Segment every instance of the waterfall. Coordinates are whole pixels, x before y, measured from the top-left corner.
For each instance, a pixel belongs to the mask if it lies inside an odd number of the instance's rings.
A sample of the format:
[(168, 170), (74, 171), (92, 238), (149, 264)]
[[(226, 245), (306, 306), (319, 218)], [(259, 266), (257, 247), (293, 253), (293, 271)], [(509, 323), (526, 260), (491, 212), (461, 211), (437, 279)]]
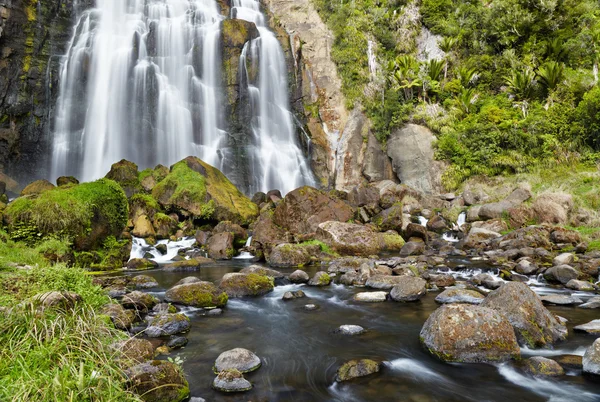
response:
[(128, 159), (138, 164), (142, 169), (160, 164), (169, 165), (189, 155), (194, 155), (225, 172), (235, 155), (248, 155), (245, 170), (251, 173), (250, 184), (241, 189), (248, 193), (278, 189), (284, 193), (304, 184), (316, 184), (299, 144), (289, 107), (286, 64), (281, 46), (274, 35), (267, 27), (258, 2), (251, 0), (233, 0), (232, 17), (254, 22), (261, 36), (247, 44), (249, 57), (258, 65), (258, 78), (253, 82), (246, 81), (253, 113), (251, 138), (247, 149), (231, 151), (227, 147), (230, 134), (223, 113), (223, 88), (220, 56), (222, 16), (215, 0), (96, 0), (96, 8), (84, 11), (76, 23), (67, 54), (63, 57), (60, 75), (60, 86), (55, 115), (51, 176), (73, 175), (85, 181), (96, 179), (105, 175), (113, 163), (121, 159)]

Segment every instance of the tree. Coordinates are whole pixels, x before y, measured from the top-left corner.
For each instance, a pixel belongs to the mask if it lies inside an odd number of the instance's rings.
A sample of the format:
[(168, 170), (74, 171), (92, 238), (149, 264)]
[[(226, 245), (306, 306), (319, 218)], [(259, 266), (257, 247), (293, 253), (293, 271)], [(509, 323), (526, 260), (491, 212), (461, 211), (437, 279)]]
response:
[(449, 56), (455, 46), (458, 40), (454, 37), (445, 37), (439, 42), (439, 46), (441, 50), (445, 53), (444, 59), (446, 62), (444, 68), (444, 81), (447, 77), (447, 72), (449, 61)]
[(469, 68), (465, 66), (461, 66), (457, 72), (457, 76), (461, 83), (462, 87), (467, 88), (471, 86), (476, 80), (478, 75), (476, 68)]

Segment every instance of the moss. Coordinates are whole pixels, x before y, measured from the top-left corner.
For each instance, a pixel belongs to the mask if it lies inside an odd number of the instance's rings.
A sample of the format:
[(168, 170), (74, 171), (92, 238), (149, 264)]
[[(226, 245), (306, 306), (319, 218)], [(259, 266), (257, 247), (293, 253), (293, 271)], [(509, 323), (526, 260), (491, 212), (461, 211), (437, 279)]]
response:
[(328, 245), (321, 241), (317, 240), (311, 240), (301, 243), (300, 242), (300, 246), (315, 245), (319, 246), (321, 251), (322, 252), (327, 254), (333, 257), (339, 257), (339, 254), (330, 248)]
[(52, 235), (82, 243), (90, 239), (92, 244), (87, 244), (88, 247), (96, 246), (111, 234), (119, 235), (126, 226), (129, 211), (127, 200), (123, 191), (113, 180), (102, 179), (97, 181), (68, 187), (56, 188), (46, 191), (35, 198), (20, 197), (8, 206), (5, 212), (5, 217), (8, 222), (8, 227), (11, 232), (20, 226), (25, 225), (37, 231), (41, 238)]
[(384, 245), (384, 249), (388, 251), (398, 251), (404, 246), (405, 242), (401, 236), (397, 234), (387, 233), (382, 233), (382, 237)]
[(319, 285), (322, 286), (326, 286), (330, 284), (331, 280), (330, 274), (324, 273), (320, 275), (319, 280)]

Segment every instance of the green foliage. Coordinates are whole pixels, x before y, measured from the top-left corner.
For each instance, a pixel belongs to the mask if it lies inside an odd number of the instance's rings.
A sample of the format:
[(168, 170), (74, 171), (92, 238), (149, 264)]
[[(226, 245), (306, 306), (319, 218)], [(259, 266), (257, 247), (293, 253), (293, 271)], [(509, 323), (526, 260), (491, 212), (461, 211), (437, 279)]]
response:
[(326, 244), (321, 241), (312, 239), (314, 240), (305, 241), (299, 245), (315, 245), (319, 246), (321, 251), (332, 256), (339, 256), (339, 254), (334, 251)]
[(22, 265), (44, 267), (48, 265), (48, 261), (44, 259), (42, 255), (36, 250), (29, 247), (22, 243), (9, 240), (8, 237), (4, 232), (0, 231), (0, 272), (14, 269), (16, 265)]

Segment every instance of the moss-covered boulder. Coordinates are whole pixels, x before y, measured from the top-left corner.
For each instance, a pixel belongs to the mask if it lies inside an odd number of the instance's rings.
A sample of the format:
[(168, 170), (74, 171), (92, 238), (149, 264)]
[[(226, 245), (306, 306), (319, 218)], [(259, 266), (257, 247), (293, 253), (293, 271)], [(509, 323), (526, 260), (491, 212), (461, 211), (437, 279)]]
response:
[(117, 358), (126, 362), (134, 362), (141, 363), (154, 358), (154, 348), (148, 340), (136, 338), (131, 338), (126, 340), (120, 341), (110, 346), (117, 352)]
[(380, 364), (373, 360), (369, 359), (362, 359), (358, 360), (352, 360), (345, 363), (337, 370), (336, 381), (341, 382), (348, 381), (357, 378), (362, 377), (376, 373), (380, 371)]
[(57, 186), (62, 187), (64, 186), (75, 185), (79, 184), (79, 180), (72, 176), (62, 176), (57, 178)]
[(148, 216), (150, 219), (154, 218), (156, 213), (160, 212), (161, 207), (155, 199), (151, 195), (139, 193), (132, 196), (129, 200), (130, 209), (129, 217), (134, 223), (138, 217), (144, 215)]
[(536, 356), (525, 360), (524, 365), (524, 369), (529, 373), (536, 376), (560, 376), (565, 374), (565, 372), (561, 365), (555, 361), (541, 356)]
[(133, 291), (123, 296), (121, 303), (124, 307), (129, 309), (133, 309), (141, 313), (147, 313), (158, 303), (158, 299), (150, 294), (139, 291)]
[(127, 268), (131, 270), (146, 270), (151, 269), (158, 268), (158, 264), (154, 261), (144, 258), (134, 258), (127, 262)]
[(148, 402), (180, 402), (185, 400), (189, 397), (190, 392), (188, 383), (179, 367), (172, 362), (155, 360), (150, 362), (142, 363), (125, 370), (125, 374), (127, 378), (127, 382), (132, 391), (140, 396), (143, 401)]
[(37, 195), (49, 190), (56, 188), (53, 184), (46, 180), (38, 180), (33, 182), (28, 185), (22, 190), (20, 195), (23, 196)]
[(157, 337), (166, 336), (189, 332), (191, 326), (190, 319), (185, 314), (179, 313), (162, 313), (148, 319), (149, 325), (145, 332), (146, 335), (150, 337)]
[(143, 190), (147, 192), (151, 192), (158, 182), (162, 180), (167, 176), (169, 172), (169, 168), (165, 166), (159, 164), (153, 169), (146, 169), (140, 172), (138, 176), (138, 179)]
[(124, 159), (112, 165), (110, 170), (104, 178), (110, 179), (118, 183), (122, 188), (128, 198), (141, 191), (141, 185), (138, 176), (138, 166), (134, 163)]
[(134, 222), (134, 227), (132, 231), (133, 236), (143, 238), (154, 237), (156, 233), (150, 220), (147, 215), (140, 215)]
[(218, 233), (210, 237), (207, 243), (207, 248), (209, 257), (214, 259), (225, 260), (230, 259), (234, 256), (235, 250), (233, 247), (234, 238), (234, 234), (231, 232), (224, 232), (222, 233)]
[(308, 285), (311, 286), (328, 286), (331, 282), (331, 276), (327, 273), (323, 271), (318, 271), (320, 272), (316, 272), (314, 276), (308, 281)]
[(233, 298), (249, 296), (261, 296), (273, 290), (274, 286), (274, 280), (270, 277), (256, 274), (234, 273), (229, 273), (224, 276), (220, 282), (219, 287), (226, 292), (228, 296)]
[(175, 286), (165, 292), (165, 301), (172, 303), (198, 307), (222, 307), (227, 303), (228, 297), (226, 293), (221, 291), (211, 282), (200, 281), (200, 282), (187, 283)]
[(399, 202), (391, 207), (382, 211), (371, 219), (371, 222), (378, 226), (382, 230), (390, 230), (401, 231), (403, 223), (403, 215), (402, 206)]
[(204, 265), (215, 262), (214, 260), (207, 258), (201, 257), (197, 257), (186, 260), (176, 261), (165, 265), (163, 268), (165, 271), (176, 272), (185, 272), (196, 271), (200, 269)]
[(512, 327), (507, 319), (497, 311), (487, 308), (463, 304), (447, 304), (434, 311), (426, 321), (420, 333), (420, 339), (425, 348), (435, 356), (444, 361), (451, 362), (501, 362), (520, 357), (520, 350)]
[(165, 239), (169, 238), (173, 234), (175, 234), (178, 228), (178, 221), (172, 217), (168, 215), (161, 213), (155, 213), (152, 223), (156, 234), (156, 238), (161, 239)]
[(320, 248), (318, 245), (296, 244), (285, 243), (276, 245), (266, 256), (266, 261), (270, 266), (279, 267), (302, 267), (311, 263), (312, 257), (320, 254)]
[(120, 236), (127, 223), (128, 211), (128, 202), (122, 189), (113, 180), (103, 179), (97, 181), (66, 187), (58, 187), (44, 192), (35, 197), (20, 197), (8, 205), (4, 213), (4, 220), (12, 237), (27, 239), (27, 235), (43, 236), (52, 235), (71, 238), (76, 250), (88, 250), (100, 247), (109, 236)]
[(397, 251), (401, 249), (404, 244), (403, 238), (394, 232), (379, 233), (374, 231), (371, 227), (357, 224), (333, 221), (330, 221), (319, 224), (315, 238), (324, 243), (336, 252), (343, 255), (368, 256), (378, 254), (383, 251)]
[(175, 211), (183, 211), (197, 218), (220, 221), (227, 220), (240, 224), (250, 223), (258, 214), (258, 207), (246, 197), (218, 170), (195, 157), (189, 157), (171, 166), (169, 174), (159, 183), (155, 186), (152, 192), (153, 197), (167, 209)]
[(130, 328), (135, 319), (135, 313), (131, 310), (127, 310), (119, 304), (106, 304), (101, 311), (101, 313), (109, 317), (112, 321), (116, 329), (126, 330)]

